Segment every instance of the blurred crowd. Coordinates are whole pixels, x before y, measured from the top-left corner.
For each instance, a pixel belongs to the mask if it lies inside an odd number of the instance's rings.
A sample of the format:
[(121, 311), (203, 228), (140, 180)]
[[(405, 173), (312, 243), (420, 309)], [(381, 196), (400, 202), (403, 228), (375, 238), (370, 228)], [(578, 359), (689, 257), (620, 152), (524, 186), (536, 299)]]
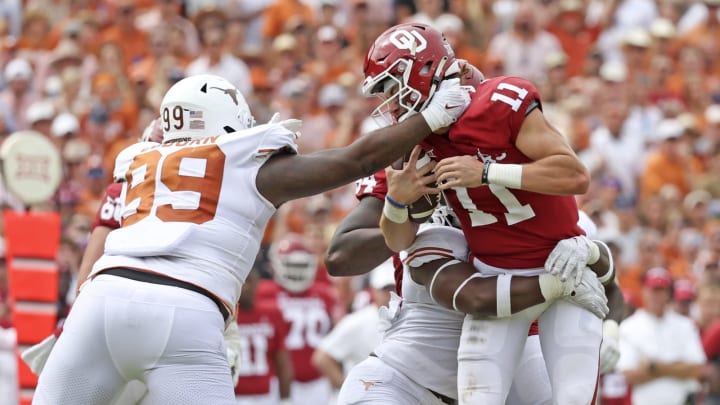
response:
[[(643, 307), (645, 271), (661, 266), (672, 276), (671, 304), (679, 312), (694, 319), (701, 334), (720, 321), (720, 43), (720, 0), (75, 0), (5, 0), (0, 3), (0, 142), (16, 131), (32, 129), (49, 137), (62, 156), (64, 171), (60, 189), (52, 199), (31, 209), (59, 211), (63, 220), (62, 248), (59, 257), (64, 278), (73, 279), (118, 152), (138, 140), (145, 126), (158, 115), (160, 100), (169, 86), (187, 75), (210, 72), (227, 78), (245, 94), (257, 122), (266, 122), (274, 113), (303, 120), (300, 153), (346, 145), (376, 125), (368, 116), (378, 101), (360, 94), (364, 55), (375, 37), (395, 22), (416, 21), (441, 29), (459, 56), (480, 68), (486, 76), (515, 75), (531, 79), (540, 90), (546, 116), (568, 139), (592, 173), (591, 189), (577, 201), (598, 225), (598, 236), (614, 250), (619, 281), (631, 309)], [(264, 247), (287, 232), (301, 233), (317, 255), (322, 258), (336, 223), (355, 205), (354, 185), (283, 205), (265, 234)], [(345, 312), (352, 312), (358, 305), (357, 292), (367, 285), (366, 279), (329, 278)], [(4, 271), (0, 271), (0, 328), (11, 328)], [(13, 195), (0, 188), (0, 203), (4, 208), (25, 209)], [(75, 292), (66, 286), (62, 306), (71, 304)], [(272, 278), (270, 265), (260, 262), (262, 276)]]

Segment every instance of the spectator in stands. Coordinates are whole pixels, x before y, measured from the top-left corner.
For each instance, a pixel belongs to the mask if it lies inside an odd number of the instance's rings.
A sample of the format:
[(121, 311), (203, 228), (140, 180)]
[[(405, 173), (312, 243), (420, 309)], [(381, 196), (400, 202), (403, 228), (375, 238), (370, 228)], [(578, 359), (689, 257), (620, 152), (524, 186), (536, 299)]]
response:
[(356, 364), (365, 359), (380, 342), (382, 337), (379, 328), (379, 320), (378, 311), (380, 307), (387, 306), (390, 300), (390, 291), (394, 291), (395, 287), (394, 270), (392, 259), (388, 260), (371, 271), (369, 276), (372, 293), (372, 304), (347, 315), (323, 338), (312, 357), (313, 365), (329, 379), (335, 391), (339, 390), (345, 378), (345, 374)]
[(702, 375), (704, 365), (706, 360), (699, 334), (693, 322), (688, 318), (669, 310), (671, 296), (672, 280), (668, 271), (660, 267), (654, 267), (646, 273), (643, 283), (643, 306), (620, 324), (620, 351), (621, 355), (617, 368), (623, 372), (626, 379), (632, 388), (632, 405), (655, 405), (659, 404), (682, 405), (699, 390), (698, 380)]
[(669, 184), (674, 185), (679, 191), (682, 198), (690, 191), (690, 181), (691, 151), (688, 139), (684, 137), (684, 129), (676, 119), (667, 119), (660, 122), (655, 131), (655, 136), (659, 143), (657, 149), (649, 154), (642, 172), (640, 184), (640, 198), (647, 197), (658, 194), (661, 188)]
[(214, 74), (225, 78), (238, 88), (244, 94), (251, 94), (252, 88), (250, 77), (250, 72), (246, 64), (241, 60), (230, 53), (226, 48), (225, 37), (226, 31), (224, 26), (209, 27), (205, 31), (201, 31), (202, 54), (190, 63), (185, 70), (185, 75), (188, 76), (199, 74)]
[(490, 41), (488, 51), (496, 55), (503, 55), (505, 67), (505, 74), (523, 77), (533, 80), (541, 80), (545, 73), (545, 66), (544, 62), (545, 56), (553, 52), (561, 51), (562, 47), (556, 37), (540, 27), (537, 20), (537, 5), (531, 0), (521, 0), (518, 4), (514, 17), (511, 30), (499, 33)]

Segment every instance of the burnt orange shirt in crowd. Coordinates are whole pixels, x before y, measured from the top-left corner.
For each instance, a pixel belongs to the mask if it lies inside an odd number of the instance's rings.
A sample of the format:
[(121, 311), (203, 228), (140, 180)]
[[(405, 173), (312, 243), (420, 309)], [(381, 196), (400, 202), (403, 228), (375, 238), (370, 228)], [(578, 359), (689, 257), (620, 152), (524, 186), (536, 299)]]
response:
[(687, 168), (685, 163), (676, 160), (672, 160), (665, 154), (660, 151), (657, 151), (648, 157), (646, 165), (640, 178), (641, 190), (641, 197), (645, 197), (657, 194), (663, 186), (670, 184), (676, 186), (683, 196), (689, 192), (690, 188), (686, 172)]
[(287, 21), (292, 17), (298, 15), (302, 16), (305, 23), (309, 23), (313, 21), (313, 9), (298, 0), (278, 0), (266, 9), (263, 14), (264, 24), (262, 32), (264, 38), (271, 39), (284, 32)]
[(100, 34), (101, 43), (110, 42), (117, 43), (122, 50), (124, 61), (126, 67), (140, 61), (144, 58), (149, 55), (149, 44), (147, 34), (141, 30), (135, 29), (128, 32), (116, 26), (111, 26)]
[(553, 24), (548, 27), (547, 31), (554, 35), (560, 43), (563, 50), (567, 56), (566, 72), (569, 77), (576, 76), (582, 74), (586, 62), (587, 56), (595, 44), (602, 30), (599, 26), (586, 27), (582, 29), (577, 34), (572, 34), (560, 29), (558, 26)]

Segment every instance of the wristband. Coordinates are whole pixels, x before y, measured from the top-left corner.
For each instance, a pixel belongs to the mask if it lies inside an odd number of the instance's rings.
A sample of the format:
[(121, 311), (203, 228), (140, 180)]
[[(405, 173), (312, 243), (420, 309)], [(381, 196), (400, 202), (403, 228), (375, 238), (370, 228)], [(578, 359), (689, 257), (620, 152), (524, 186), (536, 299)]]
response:
[(489, 184), (488, 181), (488, 176), (489, 168), (492, 162), (488, 160), (487, 160), (483, 162), (483, 168), (481, 178), (481, 183), (485, 185)]
[(516, 164), (501, 164), (496, 163), (488, 165), (487, 174), (487, 184), (494, 184), (516, 189), (520, 189), (522, 181), (522, 165)]
[(432, 132), (434, 132), (442, 128), (449, 126), (455, 120), (451, 120), (448, 124), (448, 114), (444, 111), (438, 111), (438, 109), (430, 106), (424, 110), (420, 113), (423, 117), (428, 126)]
[(434, 284), (438, 275), (444, 270), (450, 266), (456, 264), (460, 263), (460, 261), (455, 259), (454, 259), (445, 263), (438, 268), (435, 272), (433, 276), (429, 285), (428, 291), (431, 299), (436, 302), (437, 302), (434, 297), (432, 292), (433, 290)]
[(409, 216), (407, 207), (399, 204), (393, 201), (388, 197), (386, 195), (385, 203), (383, 207), (383, 215), (389, 220), (396, 223), (401, 224), (407, 221)]
[(600, 252), (598, 247), (596, 243), (586, 237), (584, 239), (586, 242), (588, 246), (588, 253), (587, 264), (590, 265), (597, 263), (600, 257)]
[(472, 279), (483, 276), (479, 273), (475, 273), (470, 276), (463, 281), (456, 289), (453, 295), (452, 304), (453, 305), (453, 309), (458, 312), (462, 312), (457, 308), (456, 301), (457, 297), (459, 293), (465, 286)]
[(547, 301), (558, 298), (564, 295), (564, 287), (562, 282), (556, 276), (549, 274), (539, 274), (538, 280), (542, 296)]
[(497, 276), (496, 295), (497, 317), (502, 318), (511, 316), (512, 313), (511, 308), (511, 283), (512, 275), (508, 274), (501, 274)]
[(388, 202), (394, 206), (394, 207), (401, 208), (407, 208), (408, 206), (400, 203), (391, 198), (390, 196), (386, 194), (385, 198), (387, 202)]
[(594, 242), (601, 245), (605, 248), (608, 255), (608, 263), (609, 267), (607, 272), (603, 275), (598, 277), (598, 279), (604, 286), (609, 281), (614, 280), (614, 262), (612, 252), (608, 246), (603, 242), (599, 240), (595, 240)]

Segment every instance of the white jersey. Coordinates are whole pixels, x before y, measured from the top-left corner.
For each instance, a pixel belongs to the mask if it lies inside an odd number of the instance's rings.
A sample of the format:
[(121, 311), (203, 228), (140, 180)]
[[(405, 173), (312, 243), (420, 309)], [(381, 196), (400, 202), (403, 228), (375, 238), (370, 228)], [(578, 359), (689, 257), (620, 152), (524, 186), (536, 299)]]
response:
[(93, 266), (93, 274), (112, 267), (126, 267), (147, 270), (200, 286), (224, 301), (230, 311), (240, 296), (241, 286), (254, 262), (266, 225), (276, 209), (256, 188), (256, 177), (260, 167), (274, 154), (282, 150), (296, 152), (295, 135), (280, 125), (263, 125), (234, 133), (199, 139), (163, 144), (135, 144), (119, 154), (114, 172), (115, 180), (124, 182), (121, 198), (123, 205), (120, 228), (111, 232), (106, 240), (105, 253)]
[[(404, 268), (402, 287), (403, 300), (397, 312), (391, 315), (391, 326), (386, 330), (382, 343), (373, 351), (381, 360), (419, 384), (426, 388), (452, 398), (457, 398), (456, 378), (457, 374), (457, 350), (465, 314), (444, 308), (434, 302), (424, 286), (418, 284), (412, 281), (407, 264)], [(461, 230), (443, 225), (425, 224), (421, 226), (414, 244), (408, 249), (405, 263), (416, 267), (427, 262), (443, 258), (455, 258), (459, 260), (467, 260), (467, 244)]]

